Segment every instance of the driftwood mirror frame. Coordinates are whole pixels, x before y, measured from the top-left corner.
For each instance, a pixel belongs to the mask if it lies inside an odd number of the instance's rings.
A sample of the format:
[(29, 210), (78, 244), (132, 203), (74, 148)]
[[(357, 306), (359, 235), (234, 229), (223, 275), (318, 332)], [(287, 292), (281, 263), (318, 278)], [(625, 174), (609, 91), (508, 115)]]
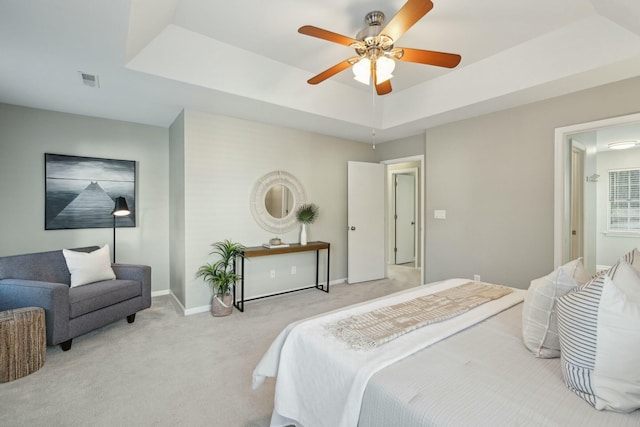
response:
[[(259, 178), (254, 185), (250, 197), (250, 206), (251, 212), (255, 220), (263, 229), (277, 234), (287, 232), (295, 228), (297, 221), (295, 213), (299, 206), (306, 203), (306, 194), (304, 188), (298, 179), (291, 174), (285, 171), (273, 171)], [(288, 215), (282, 218), (277, 218), (271, 215), (267, 210), (265, 202), (265, 198), (270, 188), (275, 185), (282, 185), (288, 188), (293, 198), (293, 202), (291, 210)]]

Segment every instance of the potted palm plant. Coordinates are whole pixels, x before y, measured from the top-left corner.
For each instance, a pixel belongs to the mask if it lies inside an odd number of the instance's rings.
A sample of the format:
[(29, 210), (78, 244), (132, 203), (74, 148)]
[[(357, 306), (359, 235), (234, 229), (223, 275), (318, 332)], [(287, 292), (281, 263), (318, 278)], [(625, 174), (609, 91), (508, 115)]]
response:
[(210, 287), (212, 292), (211, 307), (211, 314), (216, 317), (230, 315), (233, 309), (232, 294), (233, 286), (237, 280), (241, 279), (241, 276), (234, 271), (236, 257), (244, 257), (244, 246), (238, 243), (231, 242), (229, 239), (211, 244), (214, 249), (209, 253), (218, 256), (218, 260), (212, 263), (208, 263), (200, 267), (197, 272), (197, 277), (201, 277), (207, 282)]
[(312, 203), (307, 204), (303, 204), (297, 209), (296, 214), (297, 220), (301, 223), (300, 242), (301, 245), (307, 245), (307, 234), (306, 225), (311, 224), (316, 221), (319, 211), (318, 206)]

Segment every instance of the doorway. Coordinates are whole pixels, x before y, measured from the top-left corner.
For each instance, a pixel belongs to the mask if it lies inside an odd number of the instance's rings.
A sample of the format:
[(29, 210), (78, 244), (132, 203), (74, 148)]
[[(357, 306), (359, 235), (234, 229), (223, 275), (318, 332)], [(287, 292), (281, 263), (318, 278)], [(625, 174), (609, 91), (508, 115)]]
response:
[[(556, 268), (572, 259), (575, 253), (573, 248), (576, 243), (573, 238), (572, 214), (576, 202), (572, 196), (576, 189), (572, 189), (573, 181), (572, 166), (573, 148), (578, 140), (585, 148), (585, 159), (581, 176), (574, 178), (580, 180), (583, 186), (582, 215), (582, 230), (581, 243), (586, 269), (592, 272), (599, 266), (597, 259), (603, 257), (600, 253), (604, 245), (603, 238), (607, 233), (603, 231), (600, 218), (604, 218), (606, 228), (606, 214), (601, 214), (604, 209), (597, 207), (597, 198), (607, 194), (607, 185), (606, 172), (598, 171), (596, 158), (601, 142), (601, 136), (612, 130), (631, 130), (636, 132), (633, 139), (640, 140), (640, 114), (633, 114), (624, 116), (590, 122), (555, 129), (554, 213), (554, 264)], [(615, 249), (615, 256), (620, 256), (624, 252), (620, 249)], [(629, 242), (629, 237), (619, 238), (614, 240)]]
[(396, 265), (409, 265), (415, 268), (416, 254), (416, 245), (417, 239), (415, 222), (417, 217), (416, 206), (417, 195), (416, 192), (417, 168), (405, 171), (391, 171), (391, 177), (392, 193), (391, 198), (392, 212), (390, 218), (392, 225), (390, 230), (391, 234), (389, 241), (393, 247), (390, 262)]
[(387, 278), (414, 282), (419, 285), (424, 283), (424, 272), (422, 268), (424, 248), (424, 231), (423, 222), (424, 202), (424, 155), (382, 161), (386, 166), (386, 236), (385, 241)]

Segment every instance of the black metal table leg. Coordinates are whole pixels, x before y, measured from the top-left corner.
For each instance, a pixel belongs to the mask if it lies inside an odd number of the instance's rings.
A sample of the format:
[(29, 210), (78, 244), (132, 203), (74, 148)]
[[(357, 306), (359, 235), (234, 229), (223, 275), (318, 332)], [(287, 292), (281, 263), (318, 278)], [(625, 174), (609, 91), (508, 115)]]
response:
[(330, 272), (330, 244), (328, 244), (327, 249), (327, 266), (326, 285), (326, 292), (329, 293)]
[[(234, 290), (233, 305), (241, 312), (245, 311), (244, 310), (244, 255), (241, 259), (241, 276), (240, 283), (241, 281), (240, 297), (238, 301), (237, 297), (236, 286), (235, 281), (233, 286)], [(234, 263), (234, 272), (235, 270), (235, 260)]]
[(316, 250), (316, 273), (315, 271), (316, 280), (315, 287), (318, 289), (322, 289), (322, 288), (319, 284), (319, 255), (320, 249)]

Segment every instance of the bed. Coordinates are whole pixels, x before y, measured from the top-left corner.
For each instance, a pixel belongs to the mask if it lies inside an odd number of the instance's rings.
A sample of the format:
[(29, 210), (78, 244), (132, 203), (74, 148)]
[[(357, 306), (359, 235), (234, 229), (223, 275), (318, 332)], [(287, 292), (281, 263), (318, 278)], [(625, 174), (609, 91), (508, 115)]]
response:
[[(381, 366), (364, 375), (358, 373), (352, 378), (341, 373), (344, 366), (351, 364), (364, 366), (377, 357), (368, 355), (367, 351), (348, 349), (346, 354), (340, 352), (323, 340), (336, 340), (325, 331), (323, 339), (309, 338), (309, 348), (298, 355), (295, 362), (285, 357), (297, 330), (302, 341), (311, 336), (309, 325), (325, 325), (345, 315), (340, 310), (290, 325), (281, 333), (254, 371), (254, 387), (258, 387), (266, 376), (277, 376), (272, 425), (338, 426), (513, 426), (640, 426), (640, 410), (626, 414), (594, 409), (565, 387), (559, 359), (537, 359), (523, 345), (521, 324), (523, 291), (515, 291), (506, 302), (497, 299), (452, 319), (418, 329), (380, 346)], [(464, 283), (460, 278), (434, 285), (422, 286), (420, 291), (434, 292), (450, 285)], [(455, 325), (453, 334), (430, 333), (428, 329), (441, 328), (452, 321)], [(379, 306), (363, 303), (348, 309), (363, 312)], [(334, 410), (355, 413), (355, 417), (334, 417)], [(406, 298), (413, 290), (390, 295), (385, 299)], [(363, 383), (361, 392), (344, 391), (355, 383)], [(423, 344), (409, 348), (406, 342), (417, 341)], [(348, 352), (359, 354), (352, 362)], [(319, 352), (323, 355), (315, 360), (312, 352)], [(311, 388), (311, 395), (304, 395), (306, 388)], [(386, 304), (381, 298), (373, 304)], [(393, 353), (398, 346), (405, 349)], [(309, 379), (310, 373), (318, 375)]]

